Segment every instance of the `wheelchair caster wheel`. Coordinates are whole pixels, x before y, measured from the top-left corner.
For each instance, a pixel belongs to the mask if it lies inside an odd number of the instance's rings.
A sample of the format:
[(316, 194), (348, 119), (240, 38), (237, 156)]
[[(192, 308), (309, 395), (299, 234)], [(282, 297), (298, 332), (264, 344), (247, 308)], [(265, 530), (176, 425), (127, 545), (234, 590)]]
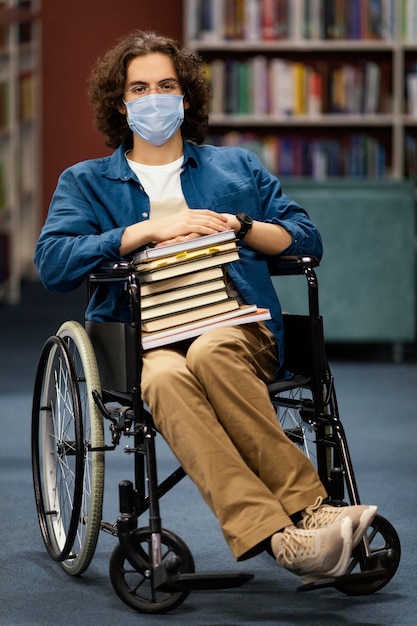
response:
[[(132, 543), (140, 560), (143, 564), (143, 568), (139, 571), (132, 567), (119, 544), (114, 548), (110, 561), (110, 577), (113, 588), (121, 600), (136, 611), (143, 613), (165, 613), (179, 606), (189, 594), (188, 590), (174, 591), (160, 591), (155, 588), (153, 579), (150, 555), (151, 547), (151, 532), (149, 528), (140, 528), (132, 532)], [(184, 574), (195, 572), (194, 560), (188, 547), (180, 538), (170, 531), (163, 529), (161, 533), (161, 546), (163, 562), (170, 568), (173, 563), (180, 564), (179, 572)]]
[(343, 579), (334, 584), (335, 588), (348, 595), (366, 595), (374, 593), (384, 587), (394, 575), (400, 562), (401, 550), (400, 540), (396, 531), (389, 521), (377, 514), (367, 531), (367, 538), (370, 553), (366, 554), (363, 543), (359, 544), (353, 553), (352, 560)]

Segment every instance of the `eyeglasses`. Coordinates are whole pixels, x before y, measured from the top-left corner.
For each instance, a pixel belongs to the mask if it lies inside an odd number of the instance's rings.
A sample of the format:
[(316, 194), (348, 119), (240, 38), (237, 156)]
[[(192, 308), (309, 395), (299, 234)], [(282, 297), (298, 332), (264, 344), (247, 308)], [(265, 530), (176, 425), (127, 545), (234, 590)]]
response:
[(125, 93), (125, 95), (136, 98), (142, 97), (148, 95), (154, 90), (157, 94), (169, 94), (180, 91), (181, 89), (179, 82), (173, 79), (166, 79), (159, 82), (155, 87), (151, 87), (147, 84), (138, 82), (131, 85)]

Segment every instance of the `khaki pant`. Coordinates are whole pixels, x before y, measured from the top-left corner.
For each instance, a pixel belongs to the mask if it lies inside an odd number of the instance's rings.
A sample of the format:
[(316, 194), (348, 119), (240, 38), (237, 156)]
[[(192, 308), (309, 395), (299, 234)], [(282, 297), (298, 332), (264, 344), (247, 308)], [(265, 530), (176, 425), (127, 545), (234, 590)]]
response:
[(215, 329), (196, 338), (188, 348), (170, 347), (152, 350), (144, 354), (142, 378), (142, 394), (151, 411), (156, 426), (189, 476), (195, 483), (218, 519), (227, 542), (235, 557), (241, 559), (275, 532), (292, 523), (289, 517), (313, 503), (318, 496), (327, 495), (310, 461), (286, 436), (279, 424), (267, 392), (266, 383), (270, 382), (277, 365), (276, 347), (271, 331), (262, 323)]

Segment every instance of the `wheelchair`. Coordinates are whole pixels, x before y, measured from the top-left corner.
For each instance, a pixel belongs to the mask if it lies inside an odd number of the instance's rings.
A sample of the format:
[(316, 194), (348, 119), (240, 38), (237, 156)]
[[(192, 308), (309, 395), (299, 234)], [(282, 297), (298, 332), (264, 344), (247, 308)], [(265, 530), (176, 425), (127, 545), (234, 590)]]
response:
[[(179, 606), (193, 590), (227, 589), (244, 585), (254, 577), (249, 573), (196, 572), (192, 553), (182, 539), (162, 526), (159, 499), (184, 478), (186, 472), (180, 467), (158, 483), (155, 438), (157, 433), (151, 417), (141, 398), (139, 384), (141, 374), (140, 285), (138, 277), (130, 263), (122, 263), (109, 268), (100, 268), (88, 278), (89, 298), (98, 286), (123, 281), (130, 298), (132, 318), (130, 323), (106, 322), (86, 322), (85, 327), (74, 321), (64, 322), (55, 335), (48, 338), (41, 352), (34, 385), (31, 434), (33, 481), (38, 520), (46, 552), (72, 576), (82, 575), (92, 561), (100, 531), (108, 532), (117, 539), (110, 561), (109, 571), (112, 588), (124, 603), (140, 613), (165, 613)], [(269, 394), (286, 435), (312, 460), (329, 495), (330, 502), (336, 506), (361, 503), (345, 434), (339, 415), (333, 376), (326, 358), (322, 318), (319, 311), (318, 284), (315, 269), (319, 263), (314, 257), (283, 257), (270, 264), (270, 275), (304, 275), (306, 279), (309, 311), (306, 315), (284, 314), (286, 355), (285, 367), (294, 374), (291, 379), (269, 384)], [(353, 553), (345, 574), (338, 578), (302, 585), (298, 592), (331, 586), (348, 595), (368, 595), (382, 589), (395, 574), (400, 561), (401, 547), (397, 532), (388, 520), (378, 514)], [(114, 523), (101, 520), (104, 489), (105, 455), (116, 448), (124, 437), (131, 443), (124, 448), (126, 453), (133, 456), (133, 477), (119, 482), (119, 515)], [(109, 425), (107, 438), (104, 427), (106, 421)]]

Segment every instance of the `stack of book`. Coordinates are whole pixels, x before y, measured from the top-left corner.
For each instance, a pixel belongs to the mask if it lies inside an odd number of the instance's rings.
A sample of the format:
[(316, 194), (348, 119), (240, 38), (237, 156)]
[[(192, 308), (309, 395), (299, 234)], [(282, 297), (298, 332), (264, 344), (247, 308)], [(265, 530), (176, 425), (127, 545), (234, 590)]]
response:
[(179, 243), (147, 249), (135, 255), (133, 263), (141, 281), (141, 308), (142, 342), (144, 350), (194, 337), (214, 327), (246, 323), (270, 318), (269, 310), (259, 308), (255, 305), (242, 305), (230, 294), (225, 281), (225, 265), (239, 260), (239, 253), (234, 231), (230, 230)]

